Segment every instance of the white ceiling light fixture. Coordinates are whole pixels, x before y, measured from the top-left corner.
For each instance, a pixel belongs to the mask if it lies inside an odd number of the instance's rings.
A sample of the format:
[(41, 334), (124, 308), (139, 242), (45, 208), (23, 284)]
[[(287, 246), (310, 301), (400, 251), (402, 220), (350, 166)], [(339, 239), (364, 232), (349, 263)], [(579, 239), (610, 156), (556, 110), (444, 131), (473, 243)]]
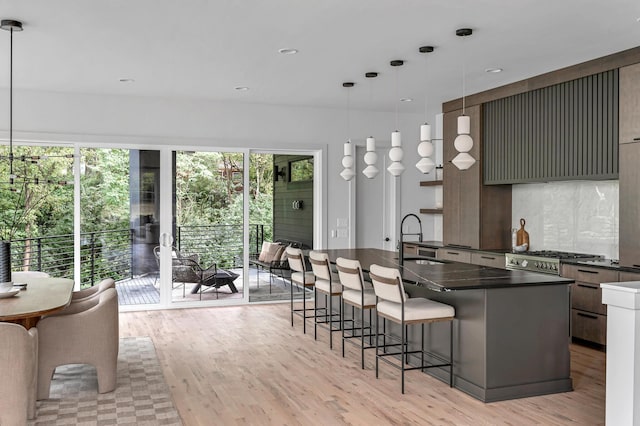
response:
[(419, 48), (419, 52), (425, 54), (425, 71), (424, 73), (426, 82), (425, 83), (425, 123), (420, 126), (420, 142), (418, 146), (418, 153), (421, 158), (416, 165), (416, 166), (421, 173), (426, 174), (432, 171), (435, 167), (435, 163), (431, 157), (434, 153), (434, 146), (431, 140), (431, 127), (426, 120), (428, 108), (428, 98), (427, 93), (428, 83), (426, 54), (433, 52), (434, 48), (433, 46), (423, 46)]
[[(364, 156), (364, 161), (367, 166), (362, 172), (367, 178), (372, 179), (378, 175), (379, 171), (375, 165), (377, 161), (377, 156), (375, 144), (375, 139), (372, 135), (366, 138), (366, 152)], [(373, 79), (378, 76), (378, 72), (367, 72), (365, 75), (366, 78), (370, 80), (370, 99), (372, 96), (371, 83)]]
[[(339, 175), (346, 181), (352, 180), (355, 175), (354, 168), (353, 149), (350, 137), (349, 138), (350, 132), (350, 94), (348, 89), (347, 92), (347, 107), (346, 105), (347, 113), (347, 141), (344, 145), (344, 149), (342, 162), (343, 170)], [(345, 82), (341, 85), (345, 88), (350, 89), (356, 84), (352, 82)]]
[[(469, 153), (473, 146), (473, 140), (470, 135), (470, 117), (465, 114), (465, 65), (466, 59), (463, 51), (462, 84), (462, 115), (458, 117), (457, 127), (458, 135), (454, 141), (454, 146), (458, 153), (451, 162), (460, 170), (468, 170), (476, 161)], [(460, 37), (466, 37), (472, 35), (472, 29), (466, 28), (456, 30), (456, 35)]]
[(501, 68), (489, 68), (485, 69), (485, 72), (490, 73), (499, 73), (503, 71), (503, 69)]
[(389, 156), (391, 163), (387, 169), (395, 178), (401, 175), (405, 169), (402, 163), (403, 156), (403, 152), (401, 138), (401, 132), (398, 130), (398, 68), (404, 64), (404, 60), (391, 60), (390, 65), (396, 69), (396, 90), (395, 103), (396, 109), (395, 113), (396, 121), (396, 130), (391, 133), (391, 148), (389, 152)]

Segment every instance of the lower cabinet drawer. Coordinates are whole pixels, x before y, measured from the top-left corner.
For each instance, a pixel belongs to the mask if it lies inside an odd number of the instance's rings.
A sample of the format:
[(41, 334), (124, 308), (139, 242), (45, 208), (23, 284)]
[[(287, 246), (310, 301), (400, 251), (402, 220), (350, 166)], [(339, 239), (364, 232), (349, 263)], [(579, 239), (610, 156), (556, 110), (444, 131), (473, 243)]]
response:
[(606, 316), (583, 311), (576, 309), (572, 309), (572, 321), (571, 325), (572, 333), (572, 337), (579, 338), (588, 341), (603, 345), (606, 345)]
[(606, 315), (606, 305), (602, 304), (602, 292), (599, 284), (595, 284), (576, 281), (572, 286), (572, 308), (587, 311), (593, 313)]
[(446, 248), (439, 248), (437, 254), (437, 258), (440, 259), (455, 261), (465, 263), (471, 263), (471, 252), (463, 250), (459, 250)]
[(495, 255), (491, 254), (479, 253), (471, 253), (471, 263), (477, 265), (486, 266), (495, 268), (506, 269), (505, 256), (497, 254)]

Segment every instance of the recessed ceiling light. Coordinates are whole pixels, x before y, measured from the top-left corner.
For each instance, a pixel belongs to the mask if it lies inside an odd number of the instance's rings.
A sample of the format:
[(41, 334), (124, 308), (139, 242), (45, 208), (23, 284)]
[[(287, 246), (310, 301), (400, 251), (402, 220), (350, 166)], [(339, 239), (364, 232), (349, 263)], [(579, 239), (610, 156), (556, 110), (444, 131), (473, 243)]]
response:
[(238, 86), (234, 87), (234, 90), (239, 91), (248, 91), (249, 89), (249, 87), (243, 86)]
[(291, 55), (299, 53), (297, 49), (289, 48), (282, 48), (277, 51), (281, 54), (287, 55)]
[(414, 100), (411, 98), (401, 98), (400, 101), (403, 102), (411, 102)]
[(485, 72), (490, 73), (499, 73), (503, 71), (503, 69), (501, 68), (489, 68), (485, 69)]
[(131, 83), (135, 82), (135, 80), (131, 78), (121, 78), (120, 77), (119, 82), (124, 83)]

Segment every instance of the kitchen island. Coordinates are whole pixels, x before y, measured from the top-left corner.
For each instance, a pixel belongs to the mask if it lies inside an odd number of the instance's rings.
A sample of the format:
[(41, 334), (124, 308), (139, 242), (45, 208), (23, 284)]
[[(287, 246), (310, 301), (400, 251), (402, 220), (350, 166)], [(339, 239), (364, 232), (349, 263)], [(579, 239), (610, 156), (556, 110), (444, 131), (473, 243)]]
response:
[[(519, 271), (511, 271), (454, 262), (431, 260), (406, 260), (401, 268), (396, 253), (377, 249), (339, 249), (325, 251), (333, 262), (339, 257), (358, 259), (366, 272), (372, 263), (401, 269), (406, 292), (412, 297), (424, 297), (454, 306), (456, 310), (456, 320), (454, 324), (454, 386), (480, 400), (488, 402), (546, 394), (571, 391), (573, 386), (570, 374), (570, 284), (574, 281), (556, 276)], [(425, 332), (426, 349), (446, 357), (448, 353), (449, 337), (448, 327), (433, 323)], [(430, 369), (429, 373), (447, 382), (449, 373), (445, 370)], [(419, 335), (413, 334), (411, 340), (419, 343)]]

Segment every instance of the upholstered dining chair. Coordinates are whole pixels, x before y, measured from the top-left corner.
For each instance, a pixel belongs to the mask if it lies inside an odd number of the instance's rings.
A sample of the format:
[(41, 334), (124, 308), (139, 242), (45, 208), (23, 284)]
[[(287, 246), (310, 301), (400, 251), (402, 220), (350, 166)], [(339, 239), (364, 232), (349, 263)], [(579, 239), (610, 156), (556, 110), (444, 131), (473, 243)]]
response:
[[(342, 303), (339, 304), (338, 315), (338, 319), (334, 321), (333, 301), (334, 296), (342, 296), (343, 289), (338, 275), (332, 272), (328, 255), (325, 253), (314, 251), (309, 252), (309, 260), (311, 264), (313, 273), (315, 277), (314, 296), (315, 319), (314, 324), (314, 339), (317, 339), (317, 330), (318, 324), (326, 324), (329, 331), (329, 337), (330, 349), (333, 349), (333, 331), (342, 331)], [(324, 306), (319, 308), (318, 301), (318, 293), (324, 294)], [(333, 326), (335, 321), (339, 324), (337, 330)], [(317, 312), (323, 312), (322, 316)]]
[(0, 322), (0, 376), (0, 425), (26, 425), (27, 420), (35, 417), (36, 407), (35, 402), (38, 343), (37, 328), (27, 330), (20, 325), (4, 322)]
[[(336, 261), (336, 265), (340, 281), (343, 287), (342, 298), (343, 323), (342, 328), (342, 356), (345, 357), (345, 342), (351, 342), (350, 338), (359, 338), (361, 354), (361, 368), (364, 369), (364, 357), (365, 349), (372, 349), (376, 347), (372, 342), (371, 338), (375, 336), (372, 332), (373, 323), (372, 318), (372, 312), (376, 305), (376, 296), (371, 282), (365, 281), (361, 265), (359, 261), (339, 257)], [(355, 307), (360, 311), (360, 321), (359, 334), (357, 331), (355, 316)], [(351, 319), (347, 321), (345, 311), (345, 304), (351, 305)], [(369, 312), (368, 319), (368, 327), (365, 323), (365, 311)], [(347, 329), (345, 323), (351, 322), (351, 327)], [(365, 342), (367, 336), (369, 340), (368, 346)]]
[(87, 300), (96, 297), (106, 290), (110, 288), (115, 288), (115, 279), (111, 278), (104, 279), (96, 285), (85, 289), (73, 292), (72, 297), (72, 303), (75, 303)]
[[(401, 339), (399, 344), (384, 345), (384, 351), (380, 351), (379, 339), (376, 339), (376, 379), (378, 376), (380, 359), (401, 370), (401, 390), (404, 395), (405, 383), (405, 371), (409, 370), (445, 367), (449, 367), (449, 385), (453, 387), (453, 322), (455, 315), (455, 310), (452, 306), (425, 298), (407, 298), (402, 278), (398, 269), (371, 264), (369, 274), (377, 299), (376, 309), (377, 317), (382, 317), (384, 322), (389, 320), (400, 325)], [(450, 325), (449, 357), (448, 361), (441, 356), (432, 352), (424, 352), (424, 324), (437, 322), (448, 321)], [(408, 351), (408, 325), (421, 324), (421, 350)], [(420, 366), (408, 367), (408, 356), (414, 354), (420, 354)], [(400, 346), (400, 352), (393, 352), (385, 350), (390, 346)], [(400, 355), (400, 363), (394, 362), (389, 357)], [(435, 360), (425, 364), (425, 355)], [(376, 335), (379, 330), (379, 321), (376, 320)]]
[(49, 396), (51, 379), (56, 367), (69, 364), (90, 364), (96, 368), (98, 381), (98, 393), (112, 392), (116, 386), (118, 349), (119, 341), (118, 306), (117, 290), (113, 288), (108, 288), (97, 297), (80, 303), (86, 304), (86, 310), (72, 314), (48, 316), (40, 320), (37, 326), (39, 346), (37, 390), (37, 399), (47, 399)]
[[(291, 283), (290, 305), (291, 313), (291, 325), (293, 328), (294, 322), (294, 314), (300, 315), (303, 320), (303, 331), (306, 335), (306, 320), (309, 318), (315, 318), (315, 308), (311, 309), (307, 309), (306, 301), (307, 297), (306, 293), (306, 289), (314, 286), (315, 282), (315, 276), (312, 271), (307, 271), (307, 269), (304, 255), (301, 249), (290, 247), (286, 248), (290, 268), (292, 272), (290, 277)], [(294, 309), (294, 305), (293, 288), (294, 284), (301, 287), (303, 291), (303, 305), (302, 310), (298, 308)], [(307, 311), (314, 311), (314, 315), (307, 315)]]

